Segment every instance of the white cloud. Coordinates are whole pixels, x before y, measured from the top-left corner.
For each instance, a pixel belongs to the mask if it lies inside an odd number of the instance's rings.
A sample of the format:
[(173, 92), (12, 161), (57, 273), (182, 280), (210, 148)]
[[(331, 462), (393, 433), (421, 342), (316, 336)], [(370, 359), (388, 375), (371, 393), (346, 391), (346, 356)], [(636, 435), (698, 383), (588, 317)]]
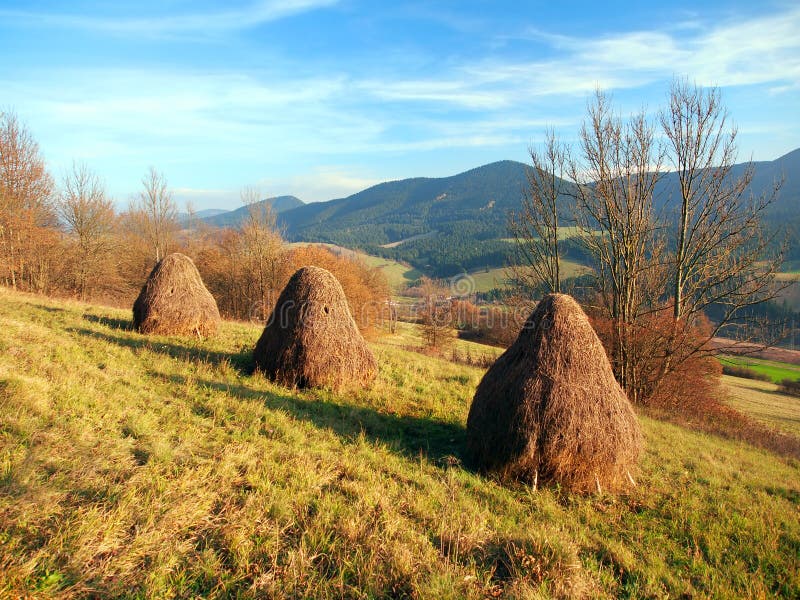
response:
[(353, 172), (352, 168), (337, 166), (320, 166), (300, 174), (287, 177), (266, 178), (260, 181), (258, 187), (266, 191), (266, 195), (272, 196), (288, 194), (295, 195), (305, 202), (323, 201), (348, 196), (383, 181), (373, 177), (367, 177)]
[[(206, 206), (218, 196), (237, 204), (239, 177), (255, 180), (264, 176), (264, 190), (271, 194), (294, 193), (305, 200), (318, 200), (351, 194), (375, 182), (371, 176), (339, 166), (313, 168), (315, 164), (336, 164), (384, 153), (412, 155), (446, 149), (490, 149), (485, 156), (499, 148), (526, 148), (534, 131), (550, 126), (573, 130), (582, 117), (583, 98), (597, 87), (622, 90), (642, 87), (684, 74), (700, 83), (726, 86), (763, 84), (764, 95), (797, 92), (800, 79), (800, 9), (792, 8), (782, 13), (745, 21), (704, 24), (697, 20), (652, 29), (600, 35), (590, 38), (527, 31), (526, 36), (551, 47), (545, 59), (521, 60), (491, 51), (482, 59), (458, 62), (450, 56), (439, 73), (420, 76), (419, 70), (407, 78), (387, 67), (385, 78), (356, 61), (337, 71), (307, 63), (303, 76), (277, 60), (268, 71), (240, 71), (235, 65), (209, 72), (181, 69), (42, 69), (0, 74), (4, 104), (14, 106), (31, 126), (55, 169), (77, 158), (101, 163), (117, 172), (133, 171), (123, 185), (137, 186), (139, 173), (150, 163), (182, 175), (180, 194)], [(239, 29), (333, 3), (329, 0), (298, 0), (291, 2), (263, 2), (244, 8), (165, 19), (123, 20), (55, 15), (47, 17), (63, 25), (131, 31), (155, 26), (155, 31), (177, 33)], [(41, 18), (31, 13), (13, 13), (18, 18)], [(303, 175), (281, 175), (281, 171), (302, 171)], [(218, 180), (207, 174), (219, 165)], [(12, 13), (0, 10), (0, 19)]]
[(732, 21), (700, 27), (693, 20), (691, 28), (682, 22), (671, 28), (615, 33), (592, 38), (574, 37), (528, 30), (524, 37), (546, 43), (557, 51), (557, 55), (546, 60), (514, 61), (507, 58), (490, 58), (462, 66), (445, 78), (381, 81), (372, 79), (364, 88), (378, 98), (458, 106), (467, 109), (496, 109), (520, 105), (531, 98), (564, 95), (584, 95), (597, 87), (612, 89), (634, 88), (679, 75), (685, 75), (703, 85), (736, 86), (780, 82), (774, 89), (797, 85), (800, 80), (800, 10), (795, 8), (782, 13), (741, 21)]
[(115, 34), (142, 36), (148, 37), (187, 34), (207, 34), (245, 29), (305, 12), (334, 5), (339, 0), (263, 0), (245, 6), (204, 13), (194, 13), (156, 17), (110, 17), (75, 15), (64, 12), (57, 13), (11, 10), (0, 10), (0, 18), (19, 21), (35, 26), (49, 26), (96, 31)]

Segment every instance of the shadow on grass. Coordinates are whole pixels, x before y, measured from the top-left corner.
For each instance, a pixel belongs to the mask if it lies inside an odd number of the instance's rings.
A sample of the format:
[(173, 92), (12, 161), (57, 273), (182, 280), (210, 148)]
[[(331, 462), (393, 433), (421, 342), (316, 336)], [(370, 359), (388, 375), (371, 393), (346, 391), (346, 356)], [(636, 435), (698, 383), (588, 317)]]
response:
[[(353, 440), (363, 433), (369, 440), (384, 443), (406, 457), (426, 456), (431, 461), (446, 465), (453, 462), (454, 457), (460, 462), (466, 434), (463, 426), (422, 417), (395, 415), (380, 412), (372, 408), (341, 403), (325, 398), (309, 398), (307, 394), (295, 396), (288, 391), (284, 394), (261, 390), (239, 383), (229, 384), (208, 380), (196, 379), (195, 383), (217, 391), (222, 391), (241, 400), (262, 402), (267, 408), (284, 410), (294, 418), (309, 422), (320, 428), (329, 429), (344, 439)], [(81, 328), (71, 328), (71, 332), (127, 348), (142, 349), (186, 361), (204, 361), (215, 365), (226, 361), (242, 375), (250, 375), (253, 369), (251, 349), (234, 352), (222, 352), (188, 344), (182, 345), (171, 339), (121, 335)], [(178, 385), (183, 385), (187, 382), (182, 376), (162, 374), (154, 371), (153, 376), (166, 379)], [(113, 328), (116, 319), (97, 318), (96, 322)], [(203, 406), (198, 403), (194, 413), (204, 417)]]
[(103, 325), (112, 329), (128, 331), (133, 331), (133, 325), (132, 320), (107, 317), (90, 314), (84, 314), (82, 318), (87, 321)]
[[(253, 372), (252, 355), (252, 350), (248, 348), (235, 352), (227, 352), (209, 349), (199, 344), (194, 346), (190, 343), (183, 345), (170, 338), (150, 338), (138, 334), (134, 337), (125, 336), (82, 328), (68, 328), (67, 331), (119, 346), (138, 350), (143, 349), (178, 359), (190, 361), (201, 361), (216, 365), (226, 361), (236, 370), (242, 374), (249, 374)], [(116, 331), (123, 328), (114, 326), (119, 323), (128, 324), (127, 331), (131, 331), (129, 322), (119, 319), (112, 319), (101, 317), (88, 318), (91, 315), (85, 315), (86, 319), (106, 326)]]
[[(371, 441), (385, 444), (394, 451), (408, 458), (424, 457), (441, 466), (450, 466), (455, 462), (460, 463), (466, 432), (464, 427), (456, 424), (438, 421), (430, 418), (388, 414), (369, 407), (341, 403), (328, 398), (308, 397), (308, 392), (295, 397), (288, 391), (284, 394), (261, 390), (239, 383), (230, 384), (196, 378), (195, 384), (217, 391), (223, 392), (240, 400), (258, 402), (272, 410), (282, 410), (296, 419), (308, 422), (319, 428), (332, 431), (348, 442), (355, 441), (361, 434)], [(182, 387), (187, 383), (183, 376), (151, 372), (152, 376), (163, 378)], [(200, 416), (207, 416), (207, 410), (200, 402), (192, 410)]]

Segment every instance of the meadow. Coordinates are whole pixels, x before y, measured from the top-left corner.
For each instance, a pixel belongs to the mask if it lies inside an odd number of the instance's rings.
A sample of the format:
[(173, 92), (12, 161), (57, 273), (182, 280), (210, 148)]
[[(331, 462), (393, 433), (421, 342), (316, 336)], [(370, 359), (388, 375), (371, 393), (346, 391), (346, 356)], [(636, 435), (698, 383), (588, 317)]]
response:
[(728, 365), (745, 368), (767, 377), (774, 383), (779, 383), (785, 379), (794, 380), (800, 380), (800, 366), (782, 362), (763, 359), (747, 356), (720, 355), (719, 360), (723, 366)]
[(466, 414), (483, 371), (413, 351), (413, 327), (371, 341), (381, 368), (372, 388), (349, 394), (285, 389), (249, 372), (250, 352), (261, 329), (256, 325), (226, 322), (213, 340), (142, 336), (130, 330), (130, 311), (36, 297), (0, 289), (0, 597), (239, 598), (549, 598), (798, 597), (800, 593), (800, 462), (640, 415), (646, 446), (635, 488), (624, 494), (577, 496), (558, 489), (500, 485), (462, 465)]
[(723, 382), (728, 393), (727, 398), (727, 404), (745, 414), (768, 426), (800, 438), (800, 398), (780, 393), (777, 386), (773, 383), (724, 375)]

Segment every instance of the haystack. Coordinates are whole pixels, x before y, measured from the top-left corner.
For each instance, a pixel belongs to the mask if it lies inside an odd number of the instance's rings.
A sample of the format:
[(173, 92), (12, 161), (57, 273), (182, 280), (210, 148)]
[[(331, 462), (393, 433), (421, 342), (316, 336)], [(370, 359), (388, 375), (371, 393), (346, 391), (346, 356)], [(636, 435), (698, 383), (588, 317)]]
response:
[(283, 385), (300, 388), (325, 386), (335, 388), (360, 386), (372, 381), (377, 373), (377, 362), (358, 329), (352, 316), (342, 287), (332, 273), (319, 267), (308, 266), (300, 269), (293, 275), (280, 296), (254, 351), (255, 367), (271, 379)]
[(167, 335), (195, 335), (206, 337), (215, 333), (219, 323), (220, 317), (216, 302), (204, 285), (199, 272), (190, 258), (180, 253), (173, 253), (164, 258), (155, 265), (133, 306), (133, 316), (134, 328), (143, 333)]
[(604, 349), (584, 312), (570, 295), (551, 294), (544, 297), (529, 318), (517, 339), (486, 373), (476, 391), (467, 421), (468, 454), (475, 467), (482, 471), (496, 473), (503, 480), (516, 479), (536, 483), (558, 483), (574, 491), (614, 489), (630, 481), (641, 449), (642, 441), (637, 419), (627, 398), (615, 379)]

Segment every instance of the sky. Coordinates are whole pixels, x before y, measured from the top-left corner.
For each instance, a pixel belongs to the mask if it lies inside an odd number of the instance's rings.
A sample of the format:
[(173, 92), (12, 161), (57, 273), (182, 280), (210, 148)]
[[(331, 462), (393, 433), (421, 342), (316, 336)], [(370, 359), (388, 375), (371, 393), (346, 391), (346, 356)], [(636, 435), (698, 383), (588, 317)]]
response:
[(239, 207), (240, 189), (253, 186), (266, 196), (293, 194), (308, 202), (345, 196), (382, 181), (418, 176), (443, 177), (501, 159), (526, 161), (529, 147), (538, 144), (549, 126), (567, 143), (574, 143), (590, 97), (597, 87), (611, 93), (621, 116), (643, 110), (656, 115), (675, 76), (718, 87), (739, 133), (740, 159), (772, 160), (800, 146), (800, 5), (796, 2), (548, 2), (489, 0), (382, 2), (352, 0), (262, 0), (218, 3), (176, 0), (124, 2), (0, 0), (0, 110), (13, 110), (31, 131), (57, 181), (74, 161), (83, 162), (104, 179), (108, 191), (122, 208), (135, 196), (150, 165), (164, 173), (180, 206), (190, 201), (195, 209)]

